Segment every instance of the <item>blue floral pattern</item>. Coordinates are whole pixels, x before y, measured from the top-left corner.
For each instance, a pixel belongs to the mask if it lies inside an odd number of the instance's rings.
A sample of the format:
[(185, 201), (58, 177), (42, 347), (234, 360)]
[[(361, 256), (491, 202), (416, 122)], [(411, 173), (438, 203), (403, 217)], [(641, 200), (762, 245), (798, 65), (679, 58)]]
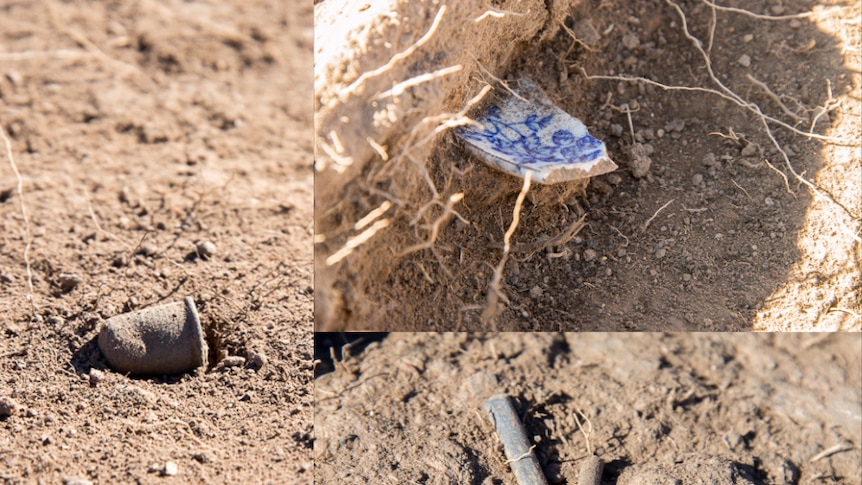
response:
[[(566, 114), (558, 114), (546, 109), (538, 109), (522, 118), (514, 120), (504, 117), (501, 109), (493, 104), (477, 121), (485, 127), (484, 131), (471, 126), (465, 126), (458, 129), (458, 133), (467, 143), (471, 142), (479, 149), (490, 149), (494, 155), (518, 165), (539, 169), (541, 165), (565, 165), (589, 163), (606, 156), (604, 144), (587, 133), (582, 124), (575, 128), (582, 128), (577, 135), (568, 129), (558, 128), (566, 123), (579, 122), (573, 118), (566, 120), (554, 120)], [(548, 130), (558, 127), (549, 135)]]

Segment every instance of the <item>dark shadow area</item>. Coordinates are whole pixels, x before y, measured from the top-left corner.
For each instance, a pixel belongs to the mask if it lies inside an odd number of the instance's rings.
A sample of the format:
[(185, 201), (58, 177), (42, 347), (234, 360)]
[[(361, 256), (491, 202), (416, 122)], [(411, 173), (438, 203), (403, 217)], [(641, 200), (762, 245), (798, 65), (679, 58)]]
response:
[(620, 475), (624, 469), (632, 465), (632, 462), (628, 459), (618, 459), (605, 463), (603, 473), (603, 477), (602, 484), (616, 484)]
[(71, 364), (78, 375), (85, 375), (89, 374), (91, 369), (96, 369), (102, 371), (108, 371), (110, 370), (98, 346), (98, 337), (96, 336), (88, 341), (72, 354)]
[(548, 368), (553, 368), (558, 362), (562, 362), (568, 355), (571, 351), (571, 348), (564, 334), (559, 333), (555, 338), (548, 350), (547, 361)]
[(334, 371), (336, 363), (349, 357), (361, 354), (369, 344), (381, 341), (387, 336), (389, 332), (316, 332), (314, 336), (314, 360), (316, 364), (314, 368), (314, 374), (315, 378)]

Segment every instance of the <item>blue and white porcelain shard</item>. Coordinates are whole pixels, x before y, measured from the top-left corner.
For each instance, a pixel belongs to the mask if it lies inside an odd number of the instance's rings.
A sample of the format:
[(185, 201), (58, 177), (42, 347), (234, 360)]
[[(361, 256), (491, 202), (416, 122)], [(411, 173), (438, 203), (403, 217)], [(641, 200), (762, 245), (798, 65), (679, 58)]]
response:
[(520, 77), (514, 90), (519, 96), (509, 94), (504, 99), (489, 106), (476, 120), (483, 128), (472, 125), (461, 126), (455, 131), (466, 143), (466, 147), (475, 155), (490, 165), (511, 174), (524, 178), (526, 173), (530, 171), (532, 180), (545, 184), (552, 184), (591, 177), (613, 171), (618, 167), (608, 156), (604, 143), (589, 134), (585, 125), (579, 120), (553, 105), (532, 80)]

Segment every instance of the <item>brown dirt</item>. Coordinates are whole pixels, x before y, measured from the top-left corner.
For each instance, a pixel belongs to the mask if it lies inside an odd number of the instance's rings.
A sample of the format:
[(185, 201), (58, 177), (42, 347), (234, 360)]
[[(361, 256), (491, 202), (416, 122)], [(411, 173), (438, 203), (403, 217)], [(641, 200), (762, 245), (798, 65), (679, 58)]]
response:
[[(0, 168), (0, 373), (0, 476), (5, 483), (156, 483), (168, 460), (179, 466), (172, 483), (311, 483), (312, 224), (311, 79), (313, 31), (311, 2), (144, 2), (7, 2), (0, 9), (0, 124), (9, 136), (14, 160), (22, 179), (21, 194), (4, 148)], [(94, 340), (102, 320), (118, 313), (180, 299), (187, 294), (196, 300), (211, 348), (214, 365), (226, 355), (266, 356), (268, 362), (228, 368), (216, 367), (178, 376), (135, 379), (108, 370)], [(217, 252), (207, 259), (195, 253), (196, 241), (214, 242)], [(25, 253), (33, 276), (30, 293)]]
[[(516, 483), (482, 403), (491, 394), (501, 391), (513, 397), (541, 465), (551, 483), (575, 485), (579, 464), (592, 452), (606, 462), (602, 484), (655, 484), (684, 483), (749, 484), (862, 483), (862, 336), (857, 333), (801, 334), (709, 333), (508, 333), (486, 334), (450, 333), (392, 333), (381, 342), (370, 343), (362, 354), (336, 363), (335, 371), (317, 378), (315, 389), (315, 472), (317, 483), (397, 483), (510, 485)], [(588, 439), (580, 432), (573, 415), (583, 412)], [(843, 451), (815, 460), (817, 455), (838, 444)]]
[[(813, 132), (833, 138), (814, 141), (771, 123), (772, 131), (796, 172), (817, 187), (815, 192), (795, 176), (767, 135), (758, 116), (712, 93), (664, 90), (643, 83), (585, 78), (581, 69), (591, 75), (644, 77), (664, 84), (720, 89), (708, 76), (703, 59), (683, 32), (679, 14), (664, 0), (638, 2), (575, 2), (565, 20), (580, 42), (561, 29), (547, 41), (514, 44), (510, 61), (494, 74), (500, 78), (528, 72), (560, 107), (585, 121), (592, 133), (605, 141), (621, 170), (593, 179), (584, 193), (580, 184), (533, 188), (526, 201), (500, 288), (509, 301), (493, 323), (480, 319), (521, 182), (472, 158), (451, 133), (440, 135), (427, 157), (386, 162), (373, 158), (356, 179), (342, 180), (337, 197), (317, 197), (317, 250), (319, 329), (390, 330), (712, 330), (862, 330), (862, 246), (859, 242), (862, 213), (862, 122), (862, 70), (858, 53), (862, 42), (858, 1), (727, 2), (754, 12), (773, 16), (815, 12), (812, 16), (769, 20), (719, 10), (709, 57), (717, 77), (739, 95), (779, 119), (807, 131), (819, 105), (830, 107)], [(391, 222), (342, 261), (320, 274), (322, 262), (359, 233), (352, 225), (387, 199), (395, 203), (384, 216)], [(433, 111), (410, 115), (419, 117), (457, 111), (491, 79), (472, 64), (476, 74)], [(681, 1), (690, 32), (708, 46), (712, 10), (703, 1)], [(622, 105), (629, 105), (636, 141), (652, 146), (648, 173), (639, 179), (633, 175), (646, 167), (633, 154), (629, 122)], [(585, 216), (586, 226), (565, 244), (545, 244)], [(380, 141), (394, 156), (414, 125), (406, 123), (399, 134)], [(403, 62), (430, 71), (440, 68), (432, 52)], [(766, 84), (794, 114), (788, 114), (746, 75)], [(437, 220), (439, 232), (432, 247), (405, 254), (405, 250), (430, 240)], [(465, 197), (452, 207), (461, 218), (445, 211), (445, 202), (456, 193)], [(420, 166), (426, 168), (439, 197), (435, 199)], [(404, 49), (408, 43), (387, 51), (389, 56)], [(836, 102), (828, 103), (827, 81)]]

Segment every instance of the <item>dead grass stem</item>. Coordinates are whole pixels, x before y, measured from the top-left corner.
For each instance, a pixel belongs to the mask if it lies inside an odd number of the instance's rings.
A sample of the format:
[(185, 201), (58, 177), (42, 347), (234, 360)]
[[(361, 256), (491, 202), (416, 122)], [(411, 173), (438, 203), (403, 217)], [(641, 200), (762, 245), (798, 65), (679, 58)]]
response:
[(23, 180), (14, 159), (11, 144), (2, 125), (0, 125), (0, 135), (4, 142), (9, 163), (16, 177), (16, 189), (19, 199), (19, 203), (24, 223), (25, 239), (25, 246), (23, 254), (27, 279), (28, 290), (27, 299), (31, 308), (32, 316), (35, 318), (37, 314), (37, 308), (34, 299), (34, 295), (32, 277), (32, 273), (29, 255), (33, 240), (31, 231), (29, 218), (24, 198), (23, 189)]

